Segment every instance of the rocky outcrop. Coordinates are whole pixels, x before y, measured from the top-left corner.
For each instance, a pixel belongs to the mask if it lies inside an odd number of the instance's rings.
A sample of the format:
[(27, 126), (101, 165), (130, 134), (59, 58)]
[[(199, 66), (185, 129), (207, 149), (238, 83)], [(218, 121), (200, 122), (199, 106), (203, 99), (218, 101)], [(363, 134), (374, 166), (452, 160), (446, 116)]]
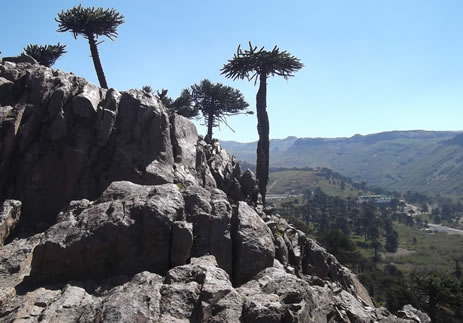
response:
[(412, 313), (409, 307), (407, 319), (398, 319), (385, 310), (367, 306), (346, 291), (334, 291), (328, 283), (322, 286), (312, 286), (308, 282), (288, 273), (280, 266), (268, 268), (261, 272), (252, 280), (238, 288), (234, 288), (230, 282), (228, 274), (218, 266), (213, 256), (204, 256), (200, 258), (192, 258), (189, 264), (178, 266), (168, 271), (164, 277), (157, 274), (144, 271), (131, 276), (119, 276), (104, 280), (100, 284), (90, 281), (60, 285), (49, 285), (21, 294), (16, 295), (3, 304), (2, 321), (53, 322), (234, 322), (411, 322), (431, 322), (420, 312), (421, 318)]
[(234, 230), (233, 231), (233, 239), (234, 243), (233, 254), (234, 265), (233, 276), (234, 280), (238, 285), (248, 281), (262, 270), (273, 265), (275, 251), (272, 232), (256, 212), (244, 202), (239, 202), (236, 209), (233, 221)]
[(66, 210), (58, 215), (58, 222), (42, 234), (40, 241), (33, 251), (30, 276), (27, 281), (36, 283), (91, 279), (100, 280), (109, 276), (124, 274), (132, 274), (145, 270), (163, 275), (171, 268), (187, 263), (191, 256), (214, 255), (220, 267), (224, 269), (237, 285), (248, 281), (260, 271), (273, 265), (274, 255), (273, 234), (256, 212), (244, 202), (239, 202), (232, 218), (232, 209), (223, 192), (216, 190), (209, 192), (199, 187), (191, 187), (181, 192), (181, 188), (177, 184), (140, 185), (125, 181), (112, 183), (96, 201), (81, 200), (72, 202)]
[[(146, 270), (164, 275), (172, 265), (172, 259), (176, 265), (184, 264), (189, 257), (191, 243), (182, 228), (181, 221), (185, 220), (182, 195), (175, 184), (167, 184), (156, 186), (143, 186), (126, 182), (113, 182), (103, 194), (100, 199), (92, 203), (82, 201), (60, 216), (60, 221), (45, 232), (39, 244), (34, 250), (30, 279), (39, 282), (50, 282), (89, 279), (102, 279), (109, 276), (121, 274), (131, 274)], [(177, 263), (182, 259), (184, 263)]]
[(410, 305), (405, 305), (402, 310), (398, 311), (397, 315), (398, 317), (410, 320), (414, 322), (431, 322), (430, 318), (427, 314), (420, 311), (416, 309)]
[(138, 273), (132, 277), (120, 276), (105, 280), (97, 287), (92, 281), (79, 285), (68, 284), (59, 288), (49, 286), (40, 288), (23, 295), (18, 295), (8, 303), (2, 317), (2, 321), (26, 320), (30, 322), (186, 322), (239, 322), (242, 305), (241, 297), (231, 285), (227, 274), (217, 266), (214, 257), (210, 256), (199, 258), (193, 258), (190, 264), (176, 267), (168, 272), (165, 277), (145, 271)]
[(21, 202), (14, 200), (6, 200), (0, 208), (0, 246), (2, 246), (7, 238), (14, 229), (19, 222), (21, 206)]
[[(72, 74), (50, 69), (37, 64), (14, 63), (10, 60), (0, 64), (0, 160), (0, 200), (17, 199), (23, 203), (22, 211), (24, 220), (42, 230), (55, 221), (56, 214), (72, 200), (85, 198), (91, 200), (97, 199), (111, 182), (123, 180), (145, 185), (155, 185), (169, 183), (180, 183), (185, 186), (198, 185), (208, 188), (218, 187), (235, 200), (242, 200), (255, 193), (252, 189), (254, 181), (246, 173), (242, 179), (240, 167), (216, 141), (212, 146), (199, 139), (195, 126), (187, 119), (178, 115), (169, 115), (157, 97), (135, 89), (125, 92), (102, 89)], [(240, 181), (245, 183), (245, 190), (241, 189)]]
[[(196, 184), (196, 142), (198, 137), (194, 124), (179, 115), (171, 118), (156, 97), (134, 90), (123, 92), (101, 89), (72, 74), (56, 71), (39, 65), (19, 64), (4, 62), (0, 67), (0, 121), (2, 125), (0, 133), (0, 197), (20, 200), (23, 204), (23, 215), (30, 223), (45, 222), (49, 224), (54, 222), (57, 213), (72, 200), (84, 198), (92, 200), (98, 198), (107, 186), (114, 181), (125, 180), (140, 184), (151, 185), (177, 182), (186, 184)], [(212, 179), (208, 185), (216, 186)]]
[[(209, 144), (199, 138), (192, 123), (181, 116), (169, 115), (157, 98), (135, 90), (124, 92), (101, 89), (74, 75), (23, 62), (4, 61), (0, 66), (0, 192), (2, 201), (0, 235), (8, 243), (0, 248), (0, 321), (55, 322), (411, 322), (427, 322), (426, 318), (412, 308), (403, 309), (403, 319), (375, 307), (367, 292), (352, 273), (316, 243), (290, 225), (271, 208), (262, 209), (254, 174), (248, 170), (242, 174), (238, 163), (216, 142)], [(22, 222), (21, 231), (11, 234), (19, 218)]]

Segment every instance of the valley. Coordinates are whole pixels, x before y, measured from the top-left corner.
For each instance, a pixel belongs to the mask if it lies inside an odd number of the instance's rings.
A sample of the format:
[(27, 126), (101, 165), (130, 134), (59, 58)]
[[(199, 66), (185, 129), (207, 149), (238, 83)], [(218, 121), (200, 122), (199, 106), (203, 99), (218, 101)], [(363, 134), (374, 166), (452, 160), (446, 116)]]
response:
[[(303, 138), (289, 137), (285, 139), (271, 140), (270, 159), (270, 167), (277, 168), (281, 167), (288, 168), (296, 167), (327, 168), (346, 176), (359, 183), (365, 182), (369, 187), (378, 187), (391, 191), (405, 192), (409, 190), (421, 193), (434, 194), (438, 193), (458, 198), (463, 194), (463, 133), (447, 131), (417, 131), (395, 131), (373, 134), (364, 136), (358, 135), (348, 138)], [(241, 160), (251, 163), (255, 163), (255, 151), (256, 143), (241, 144), (236, 142), (224, 141), (222, 146)]]
[[(357, 183), (351, 179), (326, 168), (305, 168), (303, 169), (283, 169), (271, 171), (269, 185), (269, 196), (280, 197), (271, 200), (284, 218), (311, 237), (319, 241), (326, 249), (357, 274), (377, 303), (393, 310), (402, 306), (403, 302), (417, 304), (421, 303), (412, 296), (422, 284), (430, 284), (427, 279), (445, 284), (459, 284), (453, 277), (461, 277), (460, 265), (463, 260), (463, 231), (461, 227), (463, 208), (460, 202), (439, 196), (431, 196), (410, 192), (402, 193), (368, 189), (364, 183)], [(440, 311), (448, 322), (457, 322), (452, 319), (457, 314)], [(390, 201), (383, 204), (377, 201)]]

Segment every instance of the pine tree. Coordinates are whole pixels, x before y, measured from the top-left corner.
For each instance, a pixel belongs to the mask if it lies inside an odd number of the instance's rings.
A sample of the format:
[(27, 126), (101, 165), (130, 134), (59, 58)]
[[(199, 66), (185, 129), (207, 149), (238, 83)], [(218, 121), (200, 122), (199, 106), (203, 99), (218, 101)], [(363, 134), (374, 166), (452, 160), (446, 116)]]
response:
[(206, 138), (210, 141), (212, 140), (213, 132), (213, 128), (217, 126), (221, 123), (224, 123), (231, 129), (226, 122), (227, 117), (239, 114), (248, 114), (253, 113), (247, 110), (248, 104), (244, 99), (242, 93), (238, 90), (220, 83), (213, 83), (206, 79), (197, 84), (191, 85), (191, 97), (194, 105), (202, 114), (208, 130)]
[(268, 182), (269, 164), (269, 123), (266, 100), (267, 94), (267, 77), (276, 75), (286, 78), (293, 77), (295, 72), (301, 69), (303, 65), (300, 60), (286, 51), (282, 51), (276, 46), (270, 51), (265, 50), (263, 46), (260, 50), (249, 42), (249, 49), (242, 51), (239, 45), (234, 57), (221, 69), (221, 74), (234, 80), (247, 78), (250, 81), (254, 79), (255, 85), (259, 79), (259, 88), (256, 98), (257, 126), (259, 137), (257, 148), (256, 175), (259, 182), (259, 190), (265, 203), (266, 187)]
[(24, 54), (28, 55), (32, 57), (40, 64), (45, 66), (50, 67), (54, 64), (59, 57), (66, 53), (65, 49), (66, 45), (62, 45), (59, 43), (55, 45), (44, 45), (30, 44), (24, 48)]
[(97, 45), (98, 36), (105, 36), (112, 40), (118, 36), (117, 27), (124, 22), (124, 17), (114, 9), (94, 8), (96, 7), (83, 8), (80, 4), (68, 10), (64, 11), (58, 14), (58, 18), (55, 18), (59, 25), (58, 32), (64, 32), (68, 31), (72, 32), (75, 40), (79, 34), (88, 40), (93, 61), (100, 84), (101, 88), (108, 88), (107, 82), (104, 74), (99, 55)]

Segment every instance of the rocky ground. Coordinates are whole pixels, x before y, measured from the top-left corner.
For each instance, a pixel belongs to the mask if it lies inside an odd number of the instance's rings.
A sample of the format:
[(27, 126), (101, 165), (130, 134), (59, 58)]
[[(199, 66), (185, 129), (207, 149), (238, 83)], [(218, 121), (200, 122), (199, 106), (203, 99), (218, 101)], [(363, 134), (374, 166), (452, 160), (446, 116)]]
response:
[(0, 322), (430, 322), (426, 315), (408, 306), (394, 316), (383, 308), (377, 308), (357, 278), (315, 242), (286, 222), (270, 207), (264, 209), (260, 203), (254, 174), (248, 170), (244, 172), (217, 142), (207, 143), (199, 138), (193, 124), (181, 116), (169, 114), (156, 97), (136, 90), (121, 92), (101, 89), (72, 74), (43, 67), (27, 59), (4, 59), (0, 66), (0, 245)]

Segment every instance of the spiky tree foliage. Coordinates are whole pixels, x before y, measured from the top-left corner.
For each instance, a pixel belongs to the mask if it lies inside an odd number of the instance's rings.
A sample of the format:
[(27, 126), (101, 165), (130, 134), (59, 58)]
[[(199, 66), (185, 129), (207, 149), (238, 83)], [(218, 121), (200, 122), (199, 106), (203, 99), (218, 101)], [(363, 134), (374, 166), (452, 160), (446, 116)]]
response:
[(63, 10), (55, 19), (59, 25), (58, 32), (62, 32), (71, 31), (75, 39), (80, 35), (87, 39), (89, 43), (92, 58), (101, 87), (108, 88), (108, 87), (99, 56), (97, 45), (97, 40), (99, 36), (105, 36), (112, 40), (118, 36), (117, 27), (124, 22), (124, 17), (114, 9), (95, 8), (95, 7), (84, 8), (80, 5), (79, 5), (65, 11)]
[(191, 85), (191, 94), (193, 103), (199, 110), (203, 116), (208, 129), (206, 137), (208, 141), (212, 140), (213, 128), (222, 123), (226, 124), (231, 129), (226, 122), (227, 117), (239, 114), (246, 114), (253, 113), (247, 110), (249, 104), (244, 99), (242, 93), (238, 90), (220, 83), (213, 83), (206, 79), (197, 84)]
[(157, 91), (157, 94), (162, 103), (168, 108), (170, 112), (178, 114), (188, 118), (194, 118), (198, 116), (199, 112), (197, 108), (193, 104), (191, 94), (189, 90), (187, 89), (182, 90), (180, 96), (174, 100), (167, 95), (168, 91), (167, 89), (162, 89), (161, 91)]
[(142, 87), (142, 91), (147, 94), (153, 94), (153, 90), (151, 86), (147, 85), (146, 85)]
[(62, 45), (59, 43), (55, 45), (44, 45), (30, 44), (24, 48), (24, 54), (28, 55), (32, 57), (40, 64), (45, 66), (50, 67), (54, 64), (59, 57), (65, 53), (66, 53), (65, 49), (66, 45)]
[(228, 78), (235, 80), (240, 79), (254, 80), (255, 85), (259, 79), (259, 87), (256, 98), (257, 126), (259, 137), (257, 148), (256, 176), (259, 181), (259, 190), (265, 203), (266, 187), (268, 182), (269, 162), (269, 124), (266, 99), (267, 93), (267, 78), (274, 75), (281, 76), (287, 79), (294, 76), (294, 73), (303, 67), (303, 65), (300, 60), (286, 51), (281, 51), (276, 45), (271, 52), (253, 45), (249, 41), (249, 49), (243, 51), (239, 46), (232, 59), (227, 62), (221, 70), (221, 74)]

